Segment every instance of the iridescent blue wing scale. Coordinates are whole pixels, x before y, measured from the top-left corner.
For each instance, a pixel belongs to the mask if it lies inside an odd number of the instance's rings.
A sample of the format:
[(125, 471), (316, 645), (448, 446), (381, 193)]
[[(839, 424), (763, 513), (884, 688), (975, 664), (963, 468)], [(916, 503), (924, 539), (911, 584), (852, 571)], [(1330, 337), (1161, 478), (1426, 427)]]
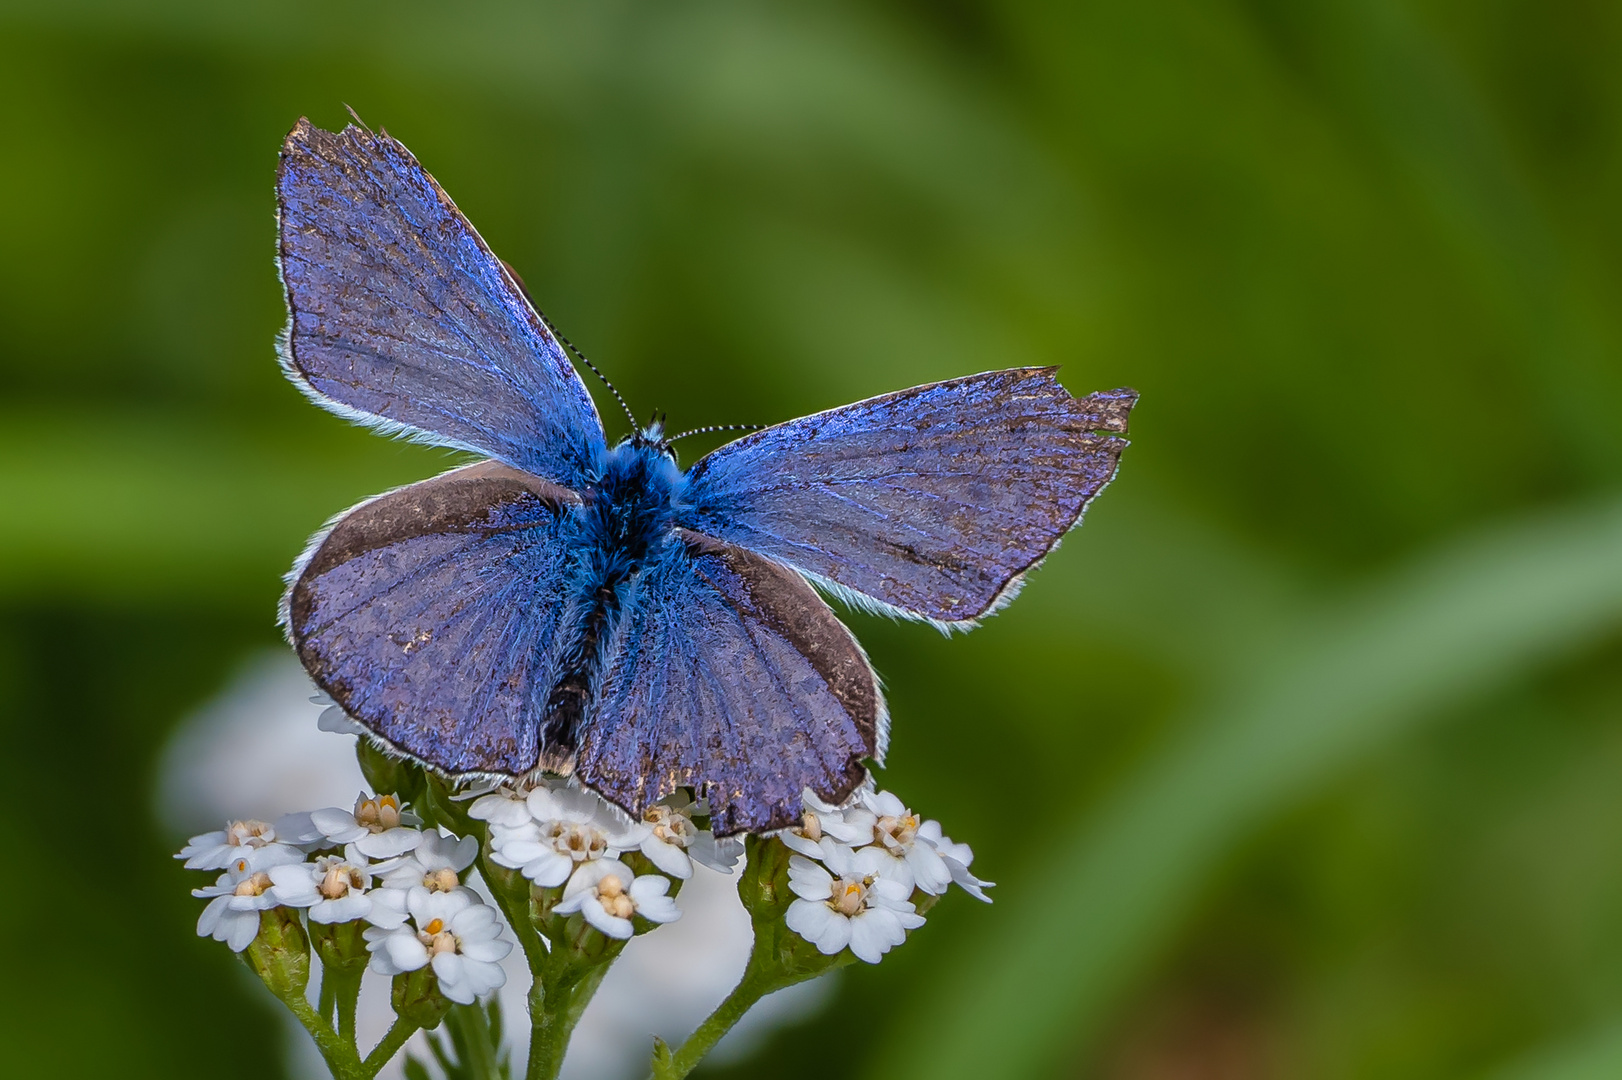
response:
[(1046, 556), (1115, 473), (1135, 392), (1122, 390), (1075, 399), (1054, 377), (1054, 368), (1028, 368), (997, 371), (908, 389), (767, 428), (722, 447), (693, 465), (678, 519), (682, 525), (781, 561), (856, 604), (933, 622), (942, 628), (967, 627), (1013, 596), (1024, 574)]
[(310, 676), (350, 714), (390, 746), (449, 773), (523, 774), (537, 764), (540, 708), (551, 682), (545, 659), (557, 632), (568, 570), (567, 511), (576, 494), (495, 462), (480, 462), (392, 492), (357, 506), (314, 542), (292, 574), (282, 614), (290, 638)]
[(574, 770), (581, 781), (633, 813), (680, 787), (691, 787), (710, 800), (717, 835), (782, 827), (799, 820), (802, 790), (808, 787), (828, 801), (843, 801), (867, 775), (862, 759), (882, 756), (886, 717), (877, 679), (855, 639), (800, 575), (754, 553), (684, 531), (657, 555), (639, 577), (609, 648), (590, 721), (583, 730)]
[(475, 451), (574, 489), (582, 486), (604, 449), (604, 434), (594, 404), (567, 357), (511, 275), (430, 175), (402, 145), (387, 135), (351, 125), (338, 133), (325, 132), (301, 120), (284, 142), (278, 176), (280, 266), (290, 312), (282, 359), (288, 375), (321, 405), (354, 420), (430, 443)]

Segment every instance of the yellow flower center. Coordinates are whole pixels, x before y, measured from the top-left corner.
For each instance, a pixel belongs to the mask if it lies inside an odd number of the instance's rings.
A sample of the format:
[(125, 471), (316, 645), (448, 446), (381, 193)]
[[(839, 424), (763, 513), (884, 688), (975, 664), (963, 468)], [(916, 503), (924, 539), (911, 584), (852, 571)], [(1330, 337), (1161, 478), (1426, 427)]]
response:
[(644, 812), (644, 820), (653, 826), (653, 835), (662, 842), (683, 849), (688, 848), (696, 837), (697, 831), (690, 818), (684, 813), (663, 805), (655, 805)]
[(234, 889), (234, 895), (242, 897), (256, 897), (262, 895), (272, 887), (272, 883), (268, 874), (262, 871), (255, 873), (239, 882)]
[(326, 871), (317, 890), (325, 899), (334, 900), (344, 897), (352, 890), (361, 890), (365, 883), (364, 877), (357, 868), (341, 863), (330, 866)]
[(870, 876), (859, 878), (843, 877), (831, 883), (828, 904), (833, 910), (847, 917), (852, 917), (864, 909), (867, 892), (875, 879)]
[(248, 819), (228, 822), (226, 832), (226, 844), (234, 846), (260, 847), (270, 842), (268, 837), (273, 832), (271, 824), (257, 820)]
[(424, 876), (423, 885), (431, 892), (451, 892), (459, 886), (459, 879), (456, 873), (448, 868), (441, 868), (427, 872)]
[(402, 825), (402, 813), (400, 801), (396, 795), (389, 794), (370, 799), (362, 797), (357, 800), (354, 811), (354, 816), (357, 823), (374, 833), (380, 833)]

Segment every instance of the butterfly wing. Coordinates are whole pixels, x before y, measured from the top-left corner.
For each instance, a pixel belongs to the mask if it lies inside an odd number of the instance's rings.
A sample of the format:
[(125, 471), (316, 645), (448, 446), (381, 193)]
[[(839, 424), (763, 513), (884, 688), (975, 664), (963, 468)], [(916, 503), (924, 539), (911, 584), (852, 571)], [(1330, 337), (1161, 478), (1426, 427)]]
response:
[(767, 428), (722, 447), (693, 465), (679, 521), (685, 526), (783, 561), (856, 603), (949, 626), (967, 626), (1012, 596), (1023, 574), (1046, 556), (1115, 473), (1135, 393), (1127, 389), (1075, 399), (1055, 378), (1051, 367), (996, 371), (908, 389)]
[(513, 278), (431, 176), (399, 142), (352, 125), (337, 133), (322, 131), (302, 118), (284, 142), (278, 176), (280, 266), (290, 314), (283, 359), (286, 371), (316, 402), (348, 418), (432, 443), (476, 451), (566, 486), (580, 488), (605, 443), (593, 402), (565, 354)]
[(291, 639), (311, 677), (353, 717), (395, 748), (450, 773), (489, 772), (518, 775), (536, 766), (540, 702), (550, 685), (545, 656), (556, 633), (567, 570), (566, 518), (575, 494), (494, 462), (480, 462), (395, 491), (356, 506), (315, 542), (294, 570), (282, 613)]
[(867, 774), (861, 760), (882, 755), (886, 717), (877, 679), (854, 638), (801, 576), (753, 552), (685, 531), (646, 568), (610, 643), (591, 718), (582, 733), (575, 769), (582, 782), (634, 813), (679, 787), (692, 787), (709, 800), (717, 835), (782, 827), (798, 820), (805, 787), (834, 803), (845, 799)]

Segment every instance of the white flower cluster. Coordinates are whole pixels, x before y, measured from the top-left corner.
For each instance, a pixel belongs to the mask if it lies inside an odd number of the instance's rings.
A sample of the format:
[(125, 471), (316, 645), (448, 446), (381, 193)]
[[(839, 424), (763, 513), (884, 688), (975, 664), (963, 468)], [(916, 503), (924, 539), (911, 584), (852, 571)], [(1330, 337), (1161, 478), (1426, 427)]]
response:
[(990, 902), (983, 889), (992, 885), (968, 873), (974, 855), (967, 844), (958, 844), (943, 835), (938, 821), (920, 819), (892, 793), (864, 790), (844, 809), (828, 805), (806, 790), (802, 823), (779, 836), (794, 853), (789, 866), (789, 886), (797, 897), (784, 915), (788, 926), (828, 956), (848, 947), (857, 958), (873, 964), (925, 921), (912, 899), (917, 894), (940, 895), (954, 882), (979, 900)]
[[(676, 920), (681, 913), (668, 893), (672, 879), (685, 880), (692, 876), (694, 861), (730, 873), (742, 849), (736, 840), (718, 840), (693, 820), (706, 814), (706, 807), (680, 794), (654, 805), (639, 823), (595, 794), (562, 780), (545, 782), (523, 791), (505, 787), (476, 799), (469, 808), (470, 816), (490, 823), (490, 860), (519, 872), (537, 887), (563, 889), (553, 911), (565, 915), (580, 913), (589, 924), (611, 938), (626, 939), (634, 935), (633, 915), (657, 924)], [(639, 852), (659, 873), (636, 874), (621, 856)]]
[(500, 920), (461, 879), (477, 855), (477, 838), (451, 838), (429, 829), (395, 795), (369, 796), (362, 793), (351, 810), (332, 808), (285, 816), (274, 823), (250, 820), (229, 822), (224, 830), (194, 837), (178, 855), (188, 869), (224, 869), (214, 885), (192, 891), (211, 900), (198, 921), (198, 932), (241, 952), (256, 938), (262, 911), (282, 907), (305, 910), (311, 924), (336, 924), (364, 920), (372, 970), (390, 976), (432, 964), (442, 992), (451, 1000), (466, 1004), (505, 983), (499, 961), (513, 948), (500, 937)]

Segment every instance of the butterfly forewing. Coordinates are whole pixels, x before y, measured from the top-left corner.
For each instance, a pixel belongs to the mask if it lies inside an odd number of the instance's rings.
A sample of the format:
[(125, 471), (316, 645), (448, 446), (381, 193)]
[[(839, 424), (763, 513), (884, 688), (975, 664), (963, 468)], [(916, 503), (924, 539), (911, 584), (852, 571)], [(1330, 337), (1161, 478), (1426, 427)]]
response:
[(537, 763), (539, 718), (536, 703), (551, 685), (545, 662), (565, 602), (568, 550), (562, 536), (573, 493), (493, 462), (484, 462), (406, 487), (363, 504), (345, 515), (296, 569), (284, 612), (292, 642), (313, 679), (351, 715), (390, 745), (446, 772), (524, 773)]
[(1075, 399), (1054, 377), (1052, 368), (997, 371), (908, 389), (771, 427), (724, 446), (693, 466), (682, 524), (771, 557), (897, 613), (947, 624), (967, 624), (993, 610), (1079, 519), (1087, 504), (1112, 478), (1126, 441), (1120, 437), (1137, 394), (1127, 390)]
[(866, 775), (863, 759), (881, 755), (885, 709), (875, 676), (856, 640), (799, 575), (752, 552), (687, 532), (644, 571), (610, 651), (593, 712), (580, 743), (575, 775), (612, 801), (635, 812), (679, 787), (691, 787), (710, 800), (717, 835), (782, 827), (797, 820), (805, 787), (833, 802), (844, 800)]
[(284, 360), (290, 375), (324, 405), (346, 416), (439, 444), (471, 449), (572, 488), (581, 487), (603, 449), (604, 437), (594, 405), (564, 353), (510, 275), (430, 175), (392, 137), (353, 126), (332, 134), (301, 120), (284, 142), (278, 179), (280, 264), (290, 313)]

